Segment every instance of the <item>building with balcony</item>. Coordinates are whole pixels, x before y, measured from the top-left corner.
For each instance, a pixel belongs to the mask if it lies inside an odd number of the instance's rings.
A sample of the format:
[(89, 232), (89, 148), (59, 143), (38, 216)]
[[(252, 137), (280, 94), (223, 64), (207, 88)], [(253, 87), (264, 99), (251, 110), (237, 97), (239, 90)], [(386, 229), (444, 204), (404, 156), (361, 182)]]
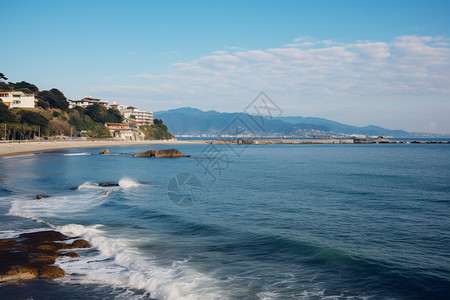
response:
[(115, 103), (109, 105), (110, 108), (114, 108), (118, 110), (124, 117), (124, 121), (131, 124), (132, 123), (136, 123), (136, 125), (152, 125), (153, 123), (153, 112), (146, 110), (141, 110), (137, 108), (132, 106), (128, 106)]
[(34, 94), (26, 94), (21, 91), (14, 91), (10, 92), (0, 92), (0, 101), (2, 102), (10, 108), (34, 108), (37, 101)]
[(86, 107), (90, 105), (97, 104), (105, 106), (108, 106), (108, 101), (102, 101), (101, 99), (90, 97), (84, 97), (83, 99), (79, 100), (68, 100), (69, 104), (69, 108), (80, 107)]

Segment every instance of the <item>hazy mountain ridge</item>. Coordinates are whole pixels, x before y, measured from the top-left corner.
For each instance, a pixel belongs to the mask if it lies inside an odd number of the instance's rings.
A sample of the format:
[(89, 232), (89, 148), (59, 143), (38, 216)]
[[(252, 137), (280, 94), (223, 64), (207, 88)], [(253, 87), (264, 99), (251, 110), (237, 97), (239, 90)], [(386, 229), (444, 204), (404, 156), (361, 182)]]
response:
[(271, 119), (264, 118), (264, 128), (258, 127), (250, 119), (255, 118), (243, 113), (223, 113), (212, 110), (210, 111), (203, 111), (199, 109), (186, 107), (164, 111), (154, 112), (155, 118), (162, 118), (172, 133), (176, 135), (216, 135), (223, 131), (230, 124), (237, 118), (241, 120), (252, 131), (261, 136), (291, 136), (298, 137), (324, 134), (339, 135), (346, 135), (355, 134), (373, 136), (384, 135), (382, 136), (405, 137), (415, 135), (402, 130), (393, 130), (371, 125), (363, 127), (353, 126), (322, 118), (306, 117), (275, 117)]

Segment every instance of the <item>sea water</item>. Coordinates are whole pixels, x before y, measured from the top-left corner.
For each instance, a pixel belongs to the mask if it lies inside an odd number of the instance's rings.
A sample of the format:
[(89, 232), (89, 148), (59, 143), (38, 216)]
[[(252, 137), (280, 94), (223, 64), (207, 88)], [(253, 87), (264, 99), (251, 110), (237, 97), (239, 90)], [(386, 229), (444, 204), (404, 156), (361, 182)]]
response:
[[(449, 299), (450, 289), (450, 145), (390, 144), (363, 145), (179, 145), (178, 149), (194, 158), (133, 158), (132, 154), (146, 150), (149, 146), (109, 148), (113, 155), (89, 155), (102, 149), (78, 149), (0, 160), (0, 238), (16, 237), (19, 233), (53, 229), (89, 240), (93, 248), (77, 250), (81, 258), (61, 258), (56, 263), (68, 273), (64, 278), (53, 280), (38, 279), (0, 285), (0, 299), (302, 299)], [(101, 182), (119, 183), (112, 187), (98, 187)], [(36, 201), (36, 194), (52, 195)], [(168, 146), (151, 146), (160, 149)]]

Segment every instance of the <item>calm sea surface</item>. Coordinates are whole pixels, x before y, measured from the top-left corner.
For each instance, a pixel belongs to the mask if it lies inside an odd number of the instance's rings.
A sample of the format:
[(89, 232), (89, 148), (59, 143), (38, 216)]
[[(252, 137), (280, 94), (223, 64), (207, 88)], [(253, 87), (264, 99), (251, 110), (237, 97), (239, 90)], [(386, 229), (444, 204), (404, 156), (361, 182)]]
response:
[[(326, 299), (448, 299), (450, 292), (450, 145), (376, 144), (370, 145), (255, 145), (230, 148), (226, 145), (177, 145), (178, 150), (197, 158), (133, 158), (132, 154), (149, 148), (148, 146), (111, 148), (111, 156), (85, 155), (92, 152), (97, 154), (101, 149), (73, 150), (0, 160), (0, 238), (13, 237), (22, 232), (55, 229), (72, 236), (80, 236), (91, 242), (93, 248), (80, 250), (81, 258), (63, 258), (56, 263), (68, 272), (65, 278), (54, 280), (35, 280), (0, 285), (0, 299)], [(95, 185), (102, 182), (116, 182), (121, 186), (102, 188)], [(49, 199), (33, 200), (37, 193), (52, 195)], [(160, 149), (168, 146), (153, 146)]]

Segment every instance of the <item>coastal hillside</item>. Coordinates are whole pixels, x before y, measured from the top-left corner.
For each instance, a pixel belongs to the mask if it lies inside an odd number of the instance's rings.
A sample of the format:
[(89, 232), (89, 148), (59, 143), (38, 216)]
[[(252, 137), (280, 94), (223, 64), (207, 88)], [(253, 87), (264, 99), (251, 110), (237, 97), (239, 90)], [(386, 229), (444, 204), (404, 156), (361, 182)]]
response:
[[(69, 101), (62, 91), (55, 88), (48, 90), (40, 90), (36, 85), (23, 81), (14, 83), (0, 81), (0, 91), (3, 95), (20, 93), (34, 98), (31, 107), (21, 108), (12, 106), (11, 103), (0, 101), (0, 121), (2, 130), (0, 130), (0, 139), (14, 140), (35, 139), (39, 137), (65, 138), (70, 137), (111, 138), (121, 129), (115, 131), (104, 125), (109, 124), (121, 125), (125, 120), (123, 114), (118, 109), (95, 103), (85, 107), (79, 106), (70, 107)], [(159, 139), (169, 139), (174, 138), (168, 131), (162, 120), (155, 120), (154, 124), (139, 125), (137, 120), (132, 120), (122, 126), (128, 129), (128, 137), (154, 140)]]
[(154, 112), (155, 117), (161, 118), (165, 119), (167, 125), (175, 135), (191, 135), (195, 136), (200, 135), (214, 136), (219, 134), (230, 124), (237, 118), (244, 121), (245, 125), (249, 127), (256, 134), (263, 137), (278, 137), (282, 136), (303, 137), (334, 136), (341, 137), (351, 135), (383, 136), (402, 137), (412, 136), (412, 134), (402, 130), (392, 130), (372, 125), (363, 127), (352, 126), (329, 120), (320, 118), (304, 117), (281, 117), (269, 119), (264, 119), (264, 124), (263, 128), (254, 125), (252, 121), (246, 122), (252, 118), (244, 113), (221, 113), (213, 110), (209, 111), (203, 111), (195, 108), (185, 107), (184, 108), (174, 109), (166, 111)]

